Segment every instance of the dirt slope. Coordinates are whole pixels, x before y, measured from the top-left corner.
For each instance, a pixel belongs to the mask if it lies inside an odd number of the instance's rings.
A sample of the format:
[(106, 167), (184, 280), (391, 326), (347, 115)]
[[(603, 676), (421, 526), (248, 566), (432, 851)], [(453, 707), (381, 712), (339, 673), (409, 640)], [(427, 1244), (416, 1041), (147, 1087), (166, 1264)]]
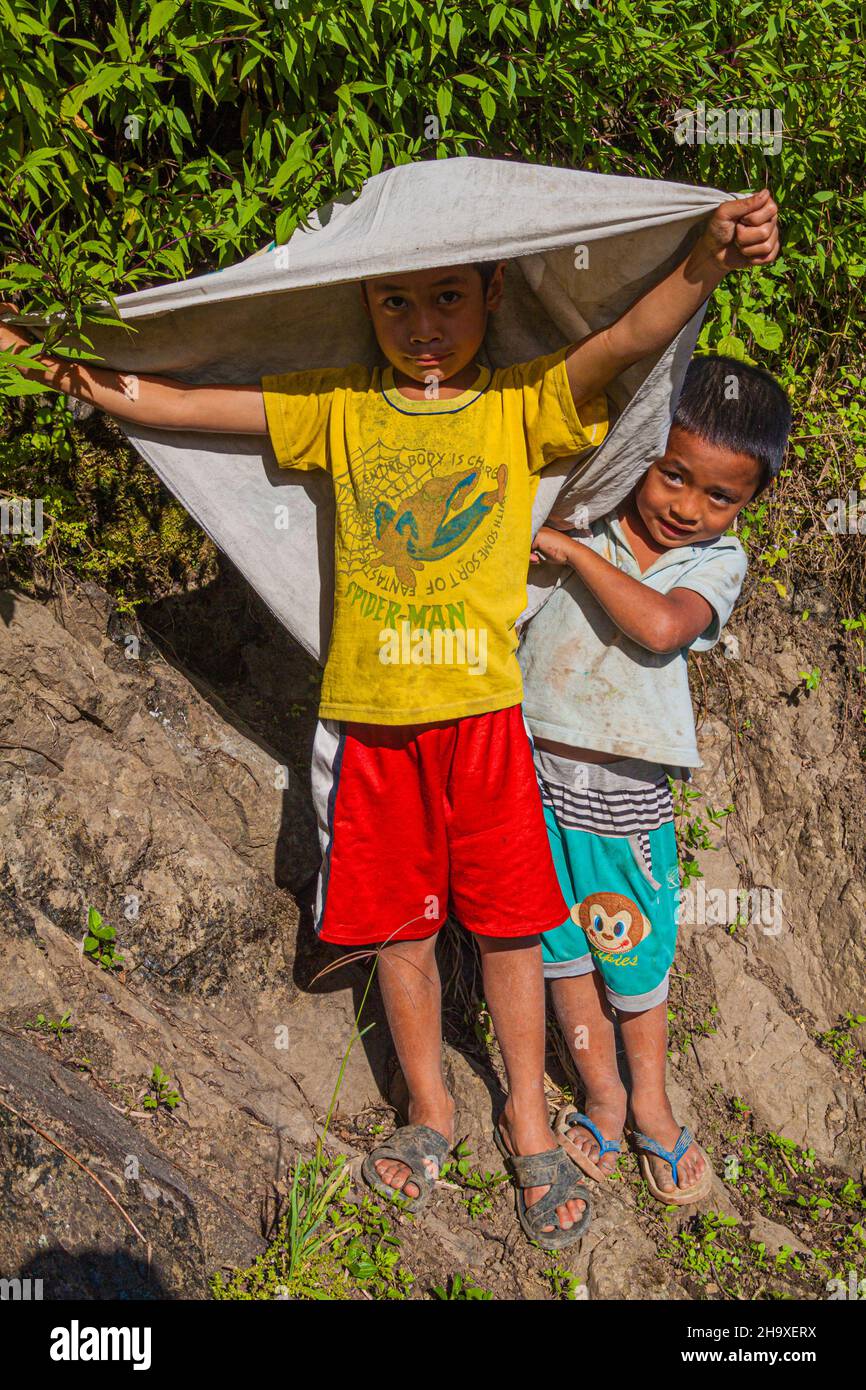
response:
[[(0, 592), (0, 1182), (0, 1273), (44, 1276), (47, 1296), (207, 1297), (210, 1274), (250, 1263), (285, 1204), (288, 1165), (296, 1153), (309, 1154), (328, 1105), (367, 975), (357, 964), (313, 980), (334, 955), (314, 942), (308, 912), (318, 850), (305, 780), (317, 674), (228, 568), (212, 591), (156, 606), (137, 623), (118, 617), (97, 587), (74, 588), (52, 603)], [(830, 1250), (843, 1261), (858, 1208), (849, 1193), (864, 1164), (864, 1095), (856, 1032), (821, 1041), (845, 1012), (863, 1009), (864, 809), (862, 765), (832, 651), (758, 593), (735, 623), (740, 659), (706, 658), (695, 675), (705, 765), (695, 783), (713, 807), (738, 806), (713, 834), (721, 849), (701, 852), (705, 918), (708, 893), (764, 888), (765, 918), (751, 923), (700, 920), (684, 924), (671, 1003), (671, 1088), (680, 1119), (696, 1127), (720, 1176), (704, 1210), (738, 1217), (735, 1238), (752, 1261), (745, 1283), (706, 1255), (707, 1217), (665, 1216), (645, 1198), (630, 1154), (617, 1181), (598, 1194), (593, 1230), (560, 1262), (592, 1298), (760, 1296), (754, 1249), (795, 1251), (766, 1268), (766, 1287), (821, 1298), (829, 1266), (808, 1252)], [(451, 1173), (422, 1223), (389, 1215), (418, 1298), (459, 1270), (502, 1298), (565, 1296), (547, 1255), (526, 1246), (513, 1218), (511, 1190), (482, 1178), (502, 1169), (489, 1133), (503, 1078), (473, 992), (473, 962), (452, 930), (441, 945), (449, 977), (446, 1060), (471, 1154), (465, 1174)], [(375, 1000), (363, 1017), (376, 1025), (351, 1052), (328, 1145), (355, 1160), (391, 1123), (400, 1090)], [(79, 950), (90, 905), (115, 929), (123, 970), (103, 971)], [(144, 1104), (156, 1064), (181, 1098), (173, 1110)], [(817, 665), (826, 673), (817, 691), (797, 696), (800, 669)], [(572, 1083), (551, 1046), (550, 1101)], [(73, 1024), (60, 1035), (27, 1026), (40, 1015)]]

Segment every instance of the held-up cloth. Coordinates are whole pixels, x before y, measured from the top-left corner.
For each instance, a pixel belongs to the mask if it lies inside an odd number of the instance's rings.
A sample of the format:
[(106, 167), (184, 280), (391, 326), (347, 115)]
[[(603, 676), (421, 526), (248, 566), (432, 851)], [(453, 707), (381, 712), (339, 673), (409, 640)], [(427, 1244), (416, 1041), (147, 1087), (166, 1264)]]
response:
[[(492, 316), (479, 364), (493, 370), (548, 354), (611, 322), (684, 255), (699, 223), (729, 194), (702, 187), (474, 157), (453, 157), (401, 165), (368, 179), (358, 195), (343, 195), (320, 208), (282, 247), (271, 246), (224, 270), (116, 297), (118, 312), (137, 332), (93, 325), (88, 334), (106, 366), (127, 373), (156, 373), (194, 383), (258, 383), (264, 375), (361, 363), (370, 369), (383, 362), (356, 284), (363, 278), (450, 264), (508, 260), (503, 303)], [(119, 421), (127, 437), (199, 525), (233, 562), (293, 637), (324, 665), (332, 622), (334, 581), (334, 499), (331, 479), (319, 471), (300, 474), (277, 466), (269, 437), (156, 429)], [(702, 308), (665, 351), (628, 369), (608, 390), (612, 425), (601, 447), (553, 463), (540, 474), (532, 509), (532, 534), (553, 513), (564, 522), (586, 525), (616, 506), (661, 450), (703, 315)], [(537, 611), (562, 580), (559, 566), (533, 565), (523, 621)], [(46, 320), (30, 315), (23, 324), (38, 329)], [(59, 344), (61, 351), (81, 343), (72, 335)]]

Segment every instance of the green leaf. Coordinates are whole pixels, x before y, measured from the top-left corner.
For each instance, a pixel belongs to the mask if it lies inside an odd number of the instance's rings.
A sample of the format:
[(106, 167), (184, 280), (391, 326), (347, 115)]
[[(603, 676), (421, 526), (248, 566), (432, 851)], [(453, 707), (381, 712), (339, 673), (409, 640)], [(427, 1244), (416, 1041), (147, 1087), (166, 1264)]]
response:
[(448, 31), (450, 47), (455, 58), (457, 57), (459, 45), (462, 37), (465, 31), (465, 25), (459, 13), (455, 13), (450, 22)]
[(248, 18), (256, 19), (260, 18), (254, 10), (236, 0), (208, 0), (210, 5), (230, 10), (243, 15)]
[(166, 27), (178, 8), (174, 0), (159, 0), (150, 13), (147, 29), (147, 41), (149, 42)]
[(734, 335), (729, 334), (721, 337), (716, 345), (716, 352), (720, 355), (730, 356), (739, 361), (745, 361), (749, 360), (746, 347), (742, 340)]
[(759, 347), (768, 351), (777, 351), (783, 340), (783, 330), (779, 324), (770, 320), (762, 314), (741, 308), (739, 312), (739, 318), (746, 324)]
[(76, 115), (87, 100), (107, 90), (116, 84), (126, 71), (126, 67), (115, 64), (99, 64), (82, 84), (72, 88), (64, 97), (60, 106), (61, 117), (70, 118)]
[(299, 168), (309, 163), (311, 154), (306, 135), (294, 143), (277, 172), (270, 191), (271, 196), (278, 195), (293, 173)]
[(488, 29), (488, 37), (492, 37), (504, 17), (506, 13), (507, 6), (502, 3), (496, 3), (493, 7), (490, 15)]

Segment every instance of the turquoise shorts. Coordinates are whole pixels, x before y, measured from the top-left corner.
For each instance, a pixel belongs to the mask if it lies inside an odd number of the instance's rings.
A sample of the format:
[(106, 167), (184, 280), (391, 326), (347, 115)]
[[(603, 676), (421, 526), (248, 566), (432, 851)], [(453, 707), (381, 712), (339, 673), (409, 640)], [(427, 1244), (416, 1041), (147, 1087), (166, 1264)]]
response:
[(671, 796), (664, 770), (657, 764), (629, 758), (606, 764), (587, 763), (534, 748), (535, 761), (552, 855), (563, 894), (572, 908), (568, 920), (541, 936), (545, 978), (584, 975), (596, 970), (602, 975), (608, 1002), (618, 1010), (636, 1012), (656, 1006), (666, 998), (676, 942), (680, 883)]

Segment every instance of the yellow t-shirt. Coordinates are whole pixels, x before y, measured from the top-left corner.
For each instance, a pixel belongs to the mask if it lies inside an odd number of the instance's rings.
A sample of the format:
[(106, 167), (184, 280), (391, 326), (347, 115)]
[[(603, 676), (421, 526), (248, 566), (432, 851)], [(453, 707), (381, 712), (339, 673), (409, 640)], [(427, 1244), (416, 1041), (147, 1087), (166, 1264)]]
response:
[(280, 467), (326, 469), (332, 476), (336, 501), (334, 621), (321, 693), (320, 718), (393, 725), (431, 722), (505, 708), (523, 699), (514, 626), (525, 606), (532, 510), (538, 471), (555, 460), (600, 444), (607, 430), (606, 397), (599, 396), (577, 412), (568, 383), (563, 348), (553, 354), (493, 372), (482, 366), (471, 389), (452, 399), (408, 400), (395, 386), (392, 368), (347, 367), (266, 376), (261, 379), (269, 431)]

